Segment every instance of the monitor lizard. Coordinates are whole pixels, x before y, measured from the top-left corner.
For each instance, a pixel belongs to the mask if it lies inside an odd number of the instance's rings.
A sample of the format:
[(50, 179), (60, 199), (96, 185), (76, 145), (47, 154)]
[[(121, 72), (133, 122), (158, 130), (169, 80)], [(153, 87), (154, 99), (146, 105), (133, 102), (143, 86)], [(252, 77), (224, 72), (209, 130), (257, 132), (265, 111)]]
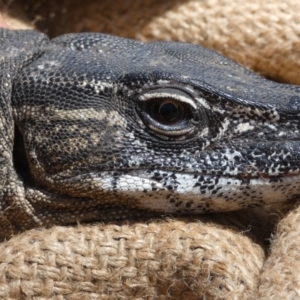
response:
[(257, 75), (215, 52), (196, 45), (172, 42), (141, 42), (98, 33), (67, 34), (50, 40), (44, 34), (33, 31), (0, 29), (0, 94), (0, 135), (0, 213), (0, 239), (6, 238), (12, 233), (35, 227), (91, 221), (110, 221), (162, 214), (205, 213), (217, 211), (228, 211), (297, 199), (300, 192), (300, 133), (300, 87), (273, 82)]

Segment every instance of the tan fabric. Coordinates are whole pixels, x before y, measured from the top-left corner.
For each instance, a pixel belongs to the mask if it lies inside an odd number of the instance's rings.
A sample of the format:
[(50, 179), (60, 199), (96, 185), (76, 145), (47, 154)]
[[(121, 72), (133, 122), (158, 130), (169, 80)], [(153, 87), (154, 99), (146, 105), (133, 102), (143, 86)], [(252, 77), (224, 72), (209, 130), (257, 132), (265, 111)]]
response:
[(286, 82), (300, 83), (299, 69), (300, 65), (300, 21), (299, 17), (300, 1), (296, 0), (201, 0), (145, 0), (141, 1), (131, 0), (84, 0), (62, 0), (58, 1), (38, 0), (15, 0), (15, 3), (22, 7), (36, 24), (38, 28), (54, 36), (67, 32), (97, 31), (144, 40), (176, 40), (201, 44), (207, 47), (214, 49), (248, 67), (269, 77)]
[(280, 222), (271, 248), (271, 252), (266, 262), (260, 280), (258, 298), (264, 300), (291, 299), (300, 299), (300, 279), (299, 281), (300, 268), (300, 207), (297, 207)]
[[(272, 224), (283, 217), (280, 209), (274, 214), (270, 214), (274, 207), (201, 217), (206, 224), (192, 222), (193, 218), (184, 222), (166, 221), (126, 225), (88, 225), (76, 227), (57, 227), (26, 232), (0, 245), (0, 298), (9, 299), (207, 299), (300, 299), (300, 284), (298, 279), (300, 258), (298, 254), (300, 247), (299, 228), (300, 209), (296, 209), (279, 223), (278, 231), (271, 246), (270, 254), (263, 268), (264, 257), (262, 249), (263, 241), (271, 237)], [(37, 27), (53, 36), (67, 32), (82, 31), (100, 31), (143, 40), (178, 40), (197, 43), (210, 47), (269, 77), (288, 82), (300, 84), (299, 68), (300, 60), (300, 17), (300, 2), (296, 0), (281, 1), (277, 0), (209, 0), (187, 1), (165, 0), (126, 1), (64, 0), (57, 1), (39, 0), (17, 0), (12, 3), (27, 13), (14, 18), (15, 24), (8, 17), (7, 22), (15, 28), (31, 27), (34, 22)], [(4, 6), (10, 18), (17, 8)], [(260, 269), (262, 274), (257, 282)], [(259, 295), (256, 287), (259, 283)]]
[(0, 8), (2, 23), (0, 23), (0, 26), (4, 27), (8, 27), (12, 29), (35, 29), (34, 23), (33, 21), (31, 22), (18, 3), (14, 1), (7, 1), (3, 0), (5, 1), (0, 1)]
[(116, 225), (98, 226), (80, 226), (71, 228), (55, 227), (49, 230), (33, 230), (14, 238), (0, 246), (0, 299), (33, 299), (33, 297), (45, 297), (53, 299), (196, 299), (248, 299), (253, 293), (264, 258), (263, 251), (247, 238), (231, 231), (196, 223), (169, 222), (121, 226)]

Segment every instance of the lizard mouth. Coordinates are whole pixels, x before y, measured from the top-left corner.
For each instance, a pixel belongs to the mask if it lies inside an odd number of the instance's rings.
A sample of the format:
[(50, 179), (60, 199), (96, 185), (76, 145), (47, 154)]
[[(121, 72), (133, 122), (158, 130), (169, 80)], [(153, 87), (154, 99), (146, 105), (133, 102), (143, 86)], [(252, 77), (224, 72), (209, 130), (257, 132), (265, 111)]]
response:
[(264, 205), (291, 200), (297, 198), (300, 194), (300, 175), (293, 174), (285, 177), (277, 178), (274, 176), (242, 179), (230, 176), (220, 176), (169, 172), (156, 170), (151, 172), (143, 170), (138, 170), (125, 174), (106, 172), (99, 176), (94, 173), (94, 180), (99, 183), (102, 191), (113, 192), (120, 197), (124, 197), (128, 199), (135, 199), (140, 206), (139, 208), (145, 208), (153, 210), (173, 213), (188, 212), (194, 212), (199, 213), (232, 210)]
[[(261, 171), (251, 165), (245, 168), (243, 173), (229, 170), (219, 173), (195, 171), (191, 172), (174, 170), (146, 169), (118, 169), (86, 173), (73, 177), (68, 172), (64, 174), (56, 174), (53, 183), (46, 184), (48, 190), (62, 192), (61, 186), (65, 187), (65, 195), (75, 200), (81, 197), (94, 198), (96, 202), (101, 204), (108, 197), (112, 197), (114, 203), (119, 203), (141, 209), (170, 213), (187, 212), (204, 213), (209, 212), (235, 210), (249, 207), (266, 205), (272, 203), (286, 201), (297, 198), (300, 194), (300, 173), (297, 167), (288, 172), (274, 168), (265, 169)], [(13, 151), (14, 165), (17, 172), (22, 178), (26, 186), (35, 186), (36, 182), (30, 171), (30, 166), (28, 162), (22, 136), (17, 126), (15, 132), (15, 142)]]

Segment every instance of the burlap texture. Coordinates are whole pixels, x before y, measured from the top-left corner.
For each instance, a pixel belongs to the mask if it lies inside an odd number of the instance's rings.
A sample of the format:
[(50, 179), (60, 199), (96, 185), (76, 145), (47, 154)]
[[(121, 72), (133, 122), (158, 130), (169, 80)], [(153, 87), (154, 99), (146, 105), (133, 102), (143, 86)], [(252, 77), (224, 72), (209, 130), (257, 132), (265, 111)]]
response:
[(299, 70), (300, 66), (300, 39), (300, 22), (299, 17), (300, 1), (296, 0), (245, 0), (145, 0), (141, 1), (131, 0), (97, 0), (62, 0), (58, 1), (38, 0), (16, 0), (15, 2), (25, 10), (37, 27), (53, 36), (68, 32), (94, 31), (105, 32), (117, 35), (145, 40), (175, 40), (200, 44), (218, 51), (225, 55), (254, 70), (274, 79), (291, 83), (300, 84)]
[(188, 223), (169, 221), (164, 223), (139, 224), (128, 226), (109, 225), (105, 226), (80, 226), (71, 228), (57, 227), (47, 230), (31, 230), (0, 245), (0, 297), (7, 299), (40, 299), (44, 297), (51, 299), (189, 299), (246, 299), (252, 295), (263, 261), (263, 251), (248, 239), (231, 231), (196, 223)]
[(300, 278), (299, 280), (300, 269), (300, 207), (297, 207), (279, 223), (271, 248), (271, 252), (264, 266), (260, 279), (258, 297), (263, 300), (288, 299), (300, 299)]
[[(300, 283), (298, 279), (300, 242), (297, 228), (300, 212), (297, 208), (281, 222), (271, 248), (270, 254), (259, 281), (259, 294), (257, 295), (257, 281), (264, 259), (262, 248), (252, 241), (256, 239), (261, 245), (265, 239), (271, 237), (271, 227), (274, 222), (268, 208), (245, 212), (201, 217), (205, 221), (228, 226), (223, 228), (212, 224), (166, 221), (126, 225), (106, 225), (70, 227), (57, 227), (26, 232), (0, 245), (0, 298), (7, 299), (179, 299), (299, 299)], [(132, 0), (100, 1), (63, 0), (53, 1), (20, 0), (12, 3), (26, 11), (15, 22), (28, 18), (25, 25), (8, 22), (15, 28), (34, 25), (53, 36), (67, 32), (82, 31), (100, 31), (143, 40), (178, 40), (199, 43), (212, 48), (269, 77), (292, 83), (300, 83), (299, 75), (300, 55), (299, 49), (300, 25), (300, 2), (295, 0), (280, 1), (276, 0), (245, 0), (162, 1), (154, 0), (136, 1)], [(16, 11), (14, 7), (5, 6), (9, 15)], [(282, 217), (280, 211), (275, 214), (275, 220)], [(235, 232), (226, 228), (231, 224), (235, 227)], [(245, 234), (251, 237), (252, 242)]]

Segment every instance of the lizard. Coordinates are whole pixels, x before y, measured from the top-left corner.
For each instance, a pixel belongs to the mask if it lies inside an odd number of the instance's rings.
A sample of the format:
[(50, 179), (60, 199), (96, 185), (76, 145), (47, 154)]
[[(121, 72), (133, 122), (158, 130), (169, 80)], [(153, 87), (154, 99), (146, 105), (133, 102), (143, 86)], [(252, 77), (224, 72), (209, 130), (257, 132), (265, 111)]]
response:
[(166, 214), (195, 214), (235, 210), (297, 199), (300, 192), (300, 133), (300, 87), (271, 81), (256, 74), (215, 52), (198, 45), (176, 42), (142, 42), (99, 33), (81, 33), (64, 35), (51, 40), (44, 34), (29, 30), (0, 29), (0, 132), (1, 136), (0, 149), (0, 239), (8, 238), (14, 233), (35, 227), (72, 224), (77, 222), (110, 221)]

